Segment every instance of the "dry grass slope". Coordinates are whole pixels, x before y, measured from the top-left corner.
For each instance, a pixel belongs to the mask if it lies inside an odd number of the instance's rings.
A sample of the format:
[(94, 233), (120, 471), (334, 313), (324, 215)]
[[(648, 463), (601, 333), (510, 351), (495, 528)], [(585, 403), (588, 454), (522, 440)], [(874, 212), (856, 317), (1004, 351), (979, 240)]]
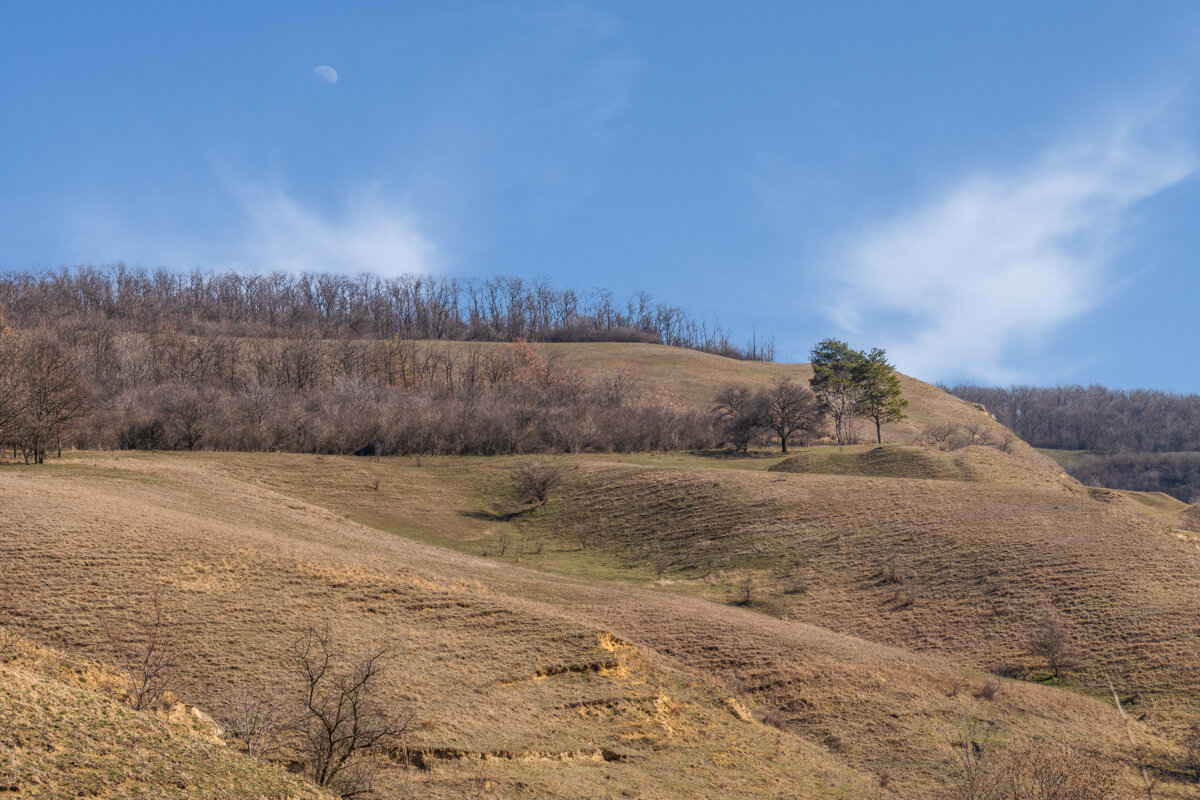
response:
[[(77, 657), (113, 658), (96, 618), (138, 614), (156, 586), (164, 591), (188, 647), (177, 691), (202, 708), (233, 687), (264, 688), (287, 679), (283, 656), (308, 623), (328, 622), (350, 648), (394, 644), (383, 694), (392, 707), (417, 711), (408, 771), (396, 752), (382, 786), (390, 796), (554, 798), (937, 798), (945, 795), (950, 765), (949, 740), (965, 719), (985, 719), (994, 741), (1052, 739), (1127, 767), (1140, 757), (1158, 771), (1157, 797), (1200, 797), (1181, 769), (1177, 732), (1200, 713), (1200, 683), (1192, 668), (1200, 643), (1200, 550), (1178, 521), (1188, 514), (1155, 498), (1080, 487), (1053, 462), (1019, 443), (1011, 454), (976, 446), (949, 454), (919, 445), (925, 424), (1000, 429), (982, 412), (917, 380), (902, 379), (911, 419), (885, 429), (887, 445), (803, 450), (790, 459), (699, 454), (574, 455), (553, 458), (565, 480), (544, 507), (529, 511), (507, 494), (509, 458), (366, 459), (276, 454), (84, 453), (42, 468), (0, 467), (6, 526), (0, 530), (0, 593), (14, 593), (36, 638)], [(543, 345), (586, 373), (628, 368), (661, 401), (704, 408), (727, 382), (766, 384), (783, 374), (807, 381), (807, 366), (745, 362), (649, 345)], [(1063, 611), (1083, 657), (1068, 690), (989, 675), (994, 666), (1037, 666), (1025, 647), (1031, 619), (1047, 600)], [(19, 670), (0, 671), (1, 712), (39, 727), (70, 718), (75, 689), (49, 690), (36, 709), (22, 704), (32, 679)], [(1108, 677), (1128, 697), (1137, 752), (1101, 688)], [(157, 785), (140, 773), (96, 791), (112, 798)], [(163, 747), (163, 774), (192, 757)]]
[(170, 798), (220, 797), (242, 800), (333, 800), (275, 766), (257, 763), (226, 748), (211, 725), (178, 704), (169, 715), (137, 712), (113, 700), (108, 691), (117, 680), (96, 665), (23, 643), (17, 657), (0, 666), (0, 796), (44, 799), (88, 797), (125, 798), (141, 797)]
[(948, 480), (972, 480), (972, 474), (963, 457), (926, 447), (894, 445), (868, 447), (848, 447), (809, 449), (770, 467), (769, 471), (775, 472)]
[[(991, 627), (969, 633), (987, 614), (952, 615), (966, 602), (953, 569), (943, 578), (947, 600), (891, 611), (887, 587), (875, 586), (877, 547), (908, 543), (919, 526), (940, 549), (965, 537), (922, 527), (932, 519), (949, 528), (968, 501), (954, 491), (1009, 491), (962, 482), (770, 473), (704, 457), (567, 457), (568, 493), (533, 515), (499, 515), (507, 459), (364, 459), (271, 455), (96, 454), (37, 470), (0, 471), (9, 527), (0, 533), (0, 558), (21, 581), (25, 607), (38, 609), (37, 634), (74, 652), (105, 653), (93, 613), (136, 609), (153, 583), (164, 584), (180, 612), (192, 650), (179, 692), (197, 704), (235, 684), (265, 685), (281, 678), (280, 656), (309, 619), (327, 619), (354, 645), (393, 640), (399, 647), (386, 693), (393, 703), (418, 709), (417, 770), (407, 775), (407, 788), (416, 796), (591, 797), (867, 797), (885, 773), (894, 797), (937, 798), (948, 779), (948, 738), (965, 717), (986, 717), (1000, 740), (1048, 736), (1127, 765), (1133, 756), (1116, 713), (1102, 702), (1053, 688), (1006, 680), (994, 700), (984, 699)], [(765, 580), (776, 567), (807, 570), (811, 585), (779, 606), (781, 620), (757, 599), (747, 609), (704, 599), (715, 587), (681, 565), (693, 552), (723, 559), (730, 578), (748, 570)], [(651, 582), (637, 552), (665, 528), (681, 561), (664, 585)], [(1168, 779), (1179, 750), (1144, 724), (1135, 724), (1137, 739), (1168, 778), (1160, 796), (1192, 796), (1184, 784)], [(415, 542), (420, 539), (473, 551), (505, 529), (550, 540), (539, 555), (528, 538), (502, 558), (483, 558)], [(603, 526), (607, 539), (582, 552), (568, 531), (576, 516)], [(812, 626), (807, 620), (928, 651), (919, 655)], [(1068, 504), (1075, 495), (1051, 475), (1041, 490)], [(990, 469), (1001, 476), (1027, 462), (999, 453)], [(388, 778), (397, 793), (406, 779), (398, 768)], [(1110, 507), (1083, 496), (1088, 509)]]

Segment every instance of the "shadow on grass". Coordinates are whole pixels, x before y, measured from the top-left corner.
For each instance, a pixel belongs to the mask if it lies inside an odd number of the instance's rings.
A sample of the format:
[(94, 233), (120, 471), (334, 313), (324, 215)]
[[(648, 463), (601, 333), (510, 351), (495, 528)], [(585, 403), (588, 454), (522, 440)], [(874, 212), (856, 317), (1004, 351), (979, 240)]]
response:
[(778, 458), (787, 454), (776, 451), (765, 452), (761, 451), (740, 452), (721, 449), (711, 449), (709, 450), (691, 450), (686, 453), (694, 456), (724, 460), (762, 460)]
[(521, 517), (530, 515), (537, 507), (531, 507), (514, 512), (501, 514), (484, 511), (458, 511), (459, 515), (470, 518), (490, 522), (508, 522)]

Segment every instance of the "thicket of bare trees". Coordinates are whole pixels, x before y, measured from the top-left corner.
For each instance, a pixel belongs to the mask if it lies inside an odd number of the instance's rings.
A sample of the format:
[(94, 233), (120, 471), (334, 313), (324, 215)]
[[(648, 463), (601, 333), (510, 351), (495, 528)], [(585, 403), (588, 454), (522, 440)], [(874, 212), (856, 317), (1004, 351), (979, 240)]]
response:
[(317, 274), (150, 271), (118, 264), (104, 267), (84, 266), (56, 271), (0, 273), (0, 314), (21, 329), (48, 323), (151, 334), (169, 327), (186, 335), (278, 338), (309, 336), (324, 339), (393, 339), (496, 341), (636, 341), (681, 346), (738, 358), (773, 360), (774, 342), (753, 337), (743, 348), (731, 343), (728, 332), (718, 323), (706, 323), (639, 291), (622, 304), (601, 288), (583, 292), (554, 288), (548, 281), (501, 277), (464, 280), (417, 275), (383, 278), (372, 275)]
[(966, 722), (957, 736), (951, 740), (950, 797), (956, 800), (1116, 800), (1133, 797), (1119, 766), (1074, 749), (1062, 742), (1021, 740), (1005, 746), (994, 745), (985, 724), (972, 720)]
[(1095, 451), (1109, 455), (1079, 460), (1066, 467), (1072, 476), (1085, 483), (1119, 489), (1166, 492), (1186, 502), (1200, 502), (1200, 456), (1191, 451), (1200, 451), (1200, 395), (1146, 390), (1122, 391), (1096, 386), (1031, 387), (1019, 386), (1000, 388), (958, 385), (944, 388), (963, 399), (984, 405), (1003, 423), (1034, 447)]
[(1200, 450), (1200, 394), (1178, 394), (1149, 390), (1112, 390), (1098, 385), (1047, 387), (1017, 386), (1002, 388), (956, 385), (942, 388), (968, 401), (983, 404), (998, 420), (1034, 447), (1075, 450), (1094, 450), (1108, 453), (1129, 452), (1175, 452)]
[(18, 451), (27, 463), (43, 463), (48, 450), (61, 450), (64, 436), (70, 437), (73, 425), (81, 419), (91, 407), (92, 399), (89, 384), (84, 378), (77, 353), (52, 330), (43, 327), (25, 331), (17, 331), (0, 323), (0, 446), (11, 446), (15, 457)]
[(133, 449), (197, 449), (313, 452), (370, 455), (435, 453), (444, 454), (667, 450), (714, 446), (721, 440), (711, 416), (652, 399), (641, 401), (635, 381), (628, 373), (604, 374), (586, 382), (559, 360), (526, 343), (498, 344), (417, 343), (400, 340), (322, 340), (308, 333), (289, 339), (250, 339), (221, 336), (191, 337), (170, 329), (147, 334), (64, 327), (11, 332), (0, 355), (16, 367), (0, 370), (6, 378), (0, 444), (34, 461), (62, 443), (85, 447)]
[(1200, 454), (1132, 453), (1123, 453), (1108, 456), (1085, 459), (1071, 466), (1070, 473), (1084, 484), (1137, 491), (1162, 491), (1188, 503), (1200, 503)]

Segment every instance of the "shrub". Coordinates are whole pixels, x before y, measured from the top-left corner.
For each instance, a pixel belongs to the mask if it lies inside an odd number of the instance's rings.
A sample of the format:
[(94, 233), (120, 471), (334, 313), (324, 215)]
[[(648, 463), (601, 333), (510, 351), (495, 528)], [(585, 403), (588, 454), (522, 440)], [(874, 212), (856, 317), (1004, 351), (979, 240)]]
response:
[(546, 503), (552, 490), (559, 486), (563, 478), (561, 469), (548, 461), (523, 461), (515, 465), (510, 472), (513, 492), (526, 503), (535, 503), (540, 506)]

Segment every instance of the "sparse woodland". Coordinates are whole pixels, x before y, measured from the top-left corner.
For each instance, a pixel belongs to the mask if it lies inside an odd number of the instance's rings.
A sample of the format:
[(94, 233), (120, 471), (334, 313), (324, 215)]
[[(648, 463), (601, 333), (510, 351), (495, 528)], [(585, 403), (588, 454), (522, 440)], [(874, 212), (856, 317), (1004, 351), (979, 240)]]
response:
[(553, 287), (545, 278), (533, 281), (500, 276), (462, 280), (416, 275), (382, 278), (372, 275), (206, 272), (151, 271), (118, 264), (106, 267), (80, 267), (55, 271), (0, 273), (0, 314), (20, 329), (50, 325), (59, 330), (92, 330), (110, 334), (134, 332), (150, 334), (171, 330), (185, 336), (275, 339), (512, 341), (573, 342), (642, 342), (684, 347), (735, 358), (769, 361), (774, 359), (774, 340), (753, 338), (742, 348), (733, 344), (722, 325), (696, 319), (678, 307), (656, 302), (642, 291), (621, 304), (606, 290), (595, 288), (583, 292)]
[(1072, 476), (1087, 484), (1129, 490), (1166, 492), (1186, 502), (1200, 502), (1200, 444), (1200, 395), (1187, 395), (1151, 390), (1120, 391), (1094, 385), (1049, 387), (1018, 386), (1003, 388), (957, 385), (944, 389), (968, 401), (982, 404), (1002, 423), (1032, 446), (1051, 449), (1093, 451), (1096, 455), (1076, 460), (1066, 466)]
[(809, 388), (785, 377), (763, 392), (732, 386), (715, 398), (715, 414), (663, 400), (620, 368), (585, 380), (523, 336), (552, 341), (602, 339), (656, 341), (747, 358), (770, 358), (772, 348), (731, 349), (724, 334), (706, 329), (683, 313), (639, 295), (620, 311), (603, 292), (581, 300), (572, 293), (514, 279), (457, 282), (413, 277), (388, 280), (321, 275), (262, 276), (149, 273), (119, 267), (0, 278), (0, 310), (7, 316), (0, 342), (0, 442), (14, 457), (37, 463), (65, 446), (96, 449), (277, 451), (372, 455), (682, 450), (729, 446), (737, 450), (772, 439), (786, 452), (790, 442), (822, 438), (829, 422), (839, 445), (857, 441), (855, 418), (872, 419), (881, 443), (881, 425), (904, 417), (898, 382), (881, 349), (863, 353), (830, 339), (813, 348), (816, 373)]

